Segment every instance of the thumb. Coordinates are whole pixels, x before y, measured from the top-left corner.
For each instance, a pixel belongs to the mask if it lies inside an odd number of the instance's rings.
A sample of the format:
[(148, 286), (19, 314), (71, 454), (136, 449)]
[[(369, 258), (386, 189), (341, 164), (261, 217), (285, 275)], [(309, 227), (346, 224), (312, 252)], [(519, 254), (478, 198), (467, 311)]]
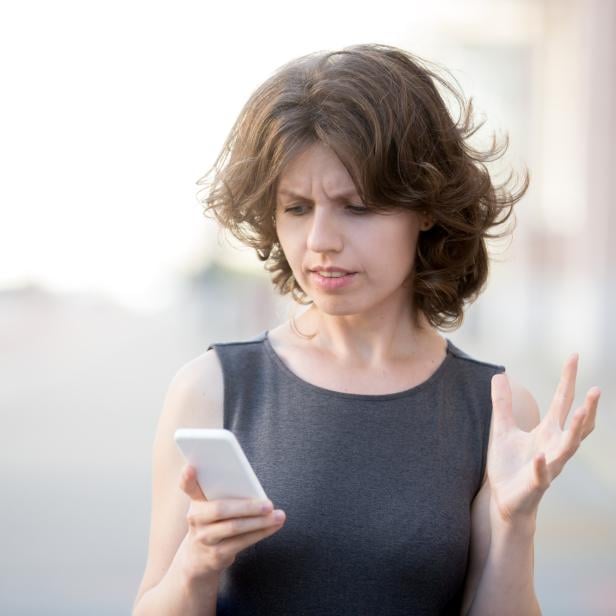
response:
[(181, 488), (192, 500), (201, 501), (205, 501), (207, 500), (197, 480), (197, 476), (196, 469), (189, 465), (185, 465), (182, 470), (180, 484)]
[(512, 406), (512, 394), (508, 376), (504, 373), (500, 373), (493, 376), (491, 380), (491, 394), (493, 406), (493, 422), (496, 435), (501, 435), (515, 428), (516, 424), (513, 417)]

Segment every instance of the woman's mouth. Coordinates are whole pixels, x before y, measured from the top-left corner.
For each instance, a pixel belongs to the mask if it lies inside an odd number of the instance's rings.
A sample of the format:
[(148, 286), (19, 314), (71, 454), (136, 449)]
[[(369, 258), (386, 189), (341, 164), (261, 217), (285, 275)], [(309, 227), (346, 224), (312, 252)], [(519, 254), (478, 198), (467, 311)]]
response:
[(355, 272), (331, 271), (310, 271), (310, 280), (320, 289), (328, 291), (336, 290), (348, 286), (353, 281), (357, 273)]

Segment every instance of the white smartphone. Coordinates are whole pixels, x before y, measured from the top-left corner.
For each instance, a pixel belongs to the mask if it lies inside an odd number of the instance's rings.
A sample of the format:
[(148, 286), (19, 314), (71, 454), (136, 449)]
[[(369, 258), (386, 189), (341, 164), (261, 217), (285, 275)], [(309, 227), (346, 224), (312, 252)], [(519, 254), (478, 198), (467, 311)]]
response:
[(190, 465), (196, 468), (198, 482), (207, 499), (212, 500), (228, 498), (248, 498), (267, 499), (265, 492), (238, 441), (233, 433), (226, 429), (208, 429), (180, 428), (175, 431), (174, 440)]

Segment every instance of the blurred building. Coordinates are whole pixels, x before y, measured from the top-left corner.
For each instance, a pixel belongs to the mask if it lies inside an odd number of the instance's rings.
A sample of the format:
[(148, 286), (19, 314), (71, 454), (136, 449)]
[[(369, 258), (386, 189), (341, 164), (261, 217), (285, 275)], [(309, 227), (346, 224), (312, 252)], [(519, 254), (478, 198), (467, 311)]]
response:
[(468, 327), (479, 339), (494, 335), (521, 354), (532, 345), (553, 360), (574, 349), (601, 364), (609, 362), (616, 335), (611, 316), (614, 311), (614, 279), (611, 266), (616, 263), (615, 249), (609, 238), (616, 232), (616, 222), (610, 211), (612, 177), (616, 169), (614, 110), (616, 106), (616, 2), (600, 0), (541, 0), (533, 1), (479, 3), (485, 12), (482, 21), (469, 16), (469, 3), (449, 3), (439, 17), (446, 47), (439, 55), (445, 65), (458, 72), (464, 90), (473, 95), (488, 119), (486, 127), (509, 133), (512, 143), (506, 160), (519, 170), (528, 165), (532, 183), (526, 196), (516, 208), (518, 224), (511, 247), (499, 244), (491, 281), (486, 293), (469, 313)]

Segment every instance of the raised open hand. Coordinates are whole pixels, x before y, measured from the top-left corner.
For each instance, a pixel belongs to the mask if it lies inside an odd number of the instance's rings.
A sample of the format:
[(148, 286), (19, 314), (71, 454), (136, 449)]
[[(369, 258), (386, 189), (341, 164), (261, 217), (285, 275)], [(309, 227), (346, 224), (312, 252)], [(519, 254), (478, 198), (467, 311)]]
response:
[(498, 518), (492, 521), (510, 523), (534, 521), (540, 499), (555, 477), (559, 475), (566, 463), (577, 450), (581, 442), (594, 428), (598, 402), (601, 393), (598, 387), (593, 387), (587, 392), (583, 405), (574, 412), (566, 430), (564, 426), (573, 402), (579, 355), (573, 354), (565, 362), (559, 383), (547, 414), (530, 433), (517, 428), (512, 411), (512, 397), (507, 375), (501, 374), (492, 377), (492, 393), (493, 411), (491, 444), (488, 452), (487, 471), (491, 489), (491, 513)]

